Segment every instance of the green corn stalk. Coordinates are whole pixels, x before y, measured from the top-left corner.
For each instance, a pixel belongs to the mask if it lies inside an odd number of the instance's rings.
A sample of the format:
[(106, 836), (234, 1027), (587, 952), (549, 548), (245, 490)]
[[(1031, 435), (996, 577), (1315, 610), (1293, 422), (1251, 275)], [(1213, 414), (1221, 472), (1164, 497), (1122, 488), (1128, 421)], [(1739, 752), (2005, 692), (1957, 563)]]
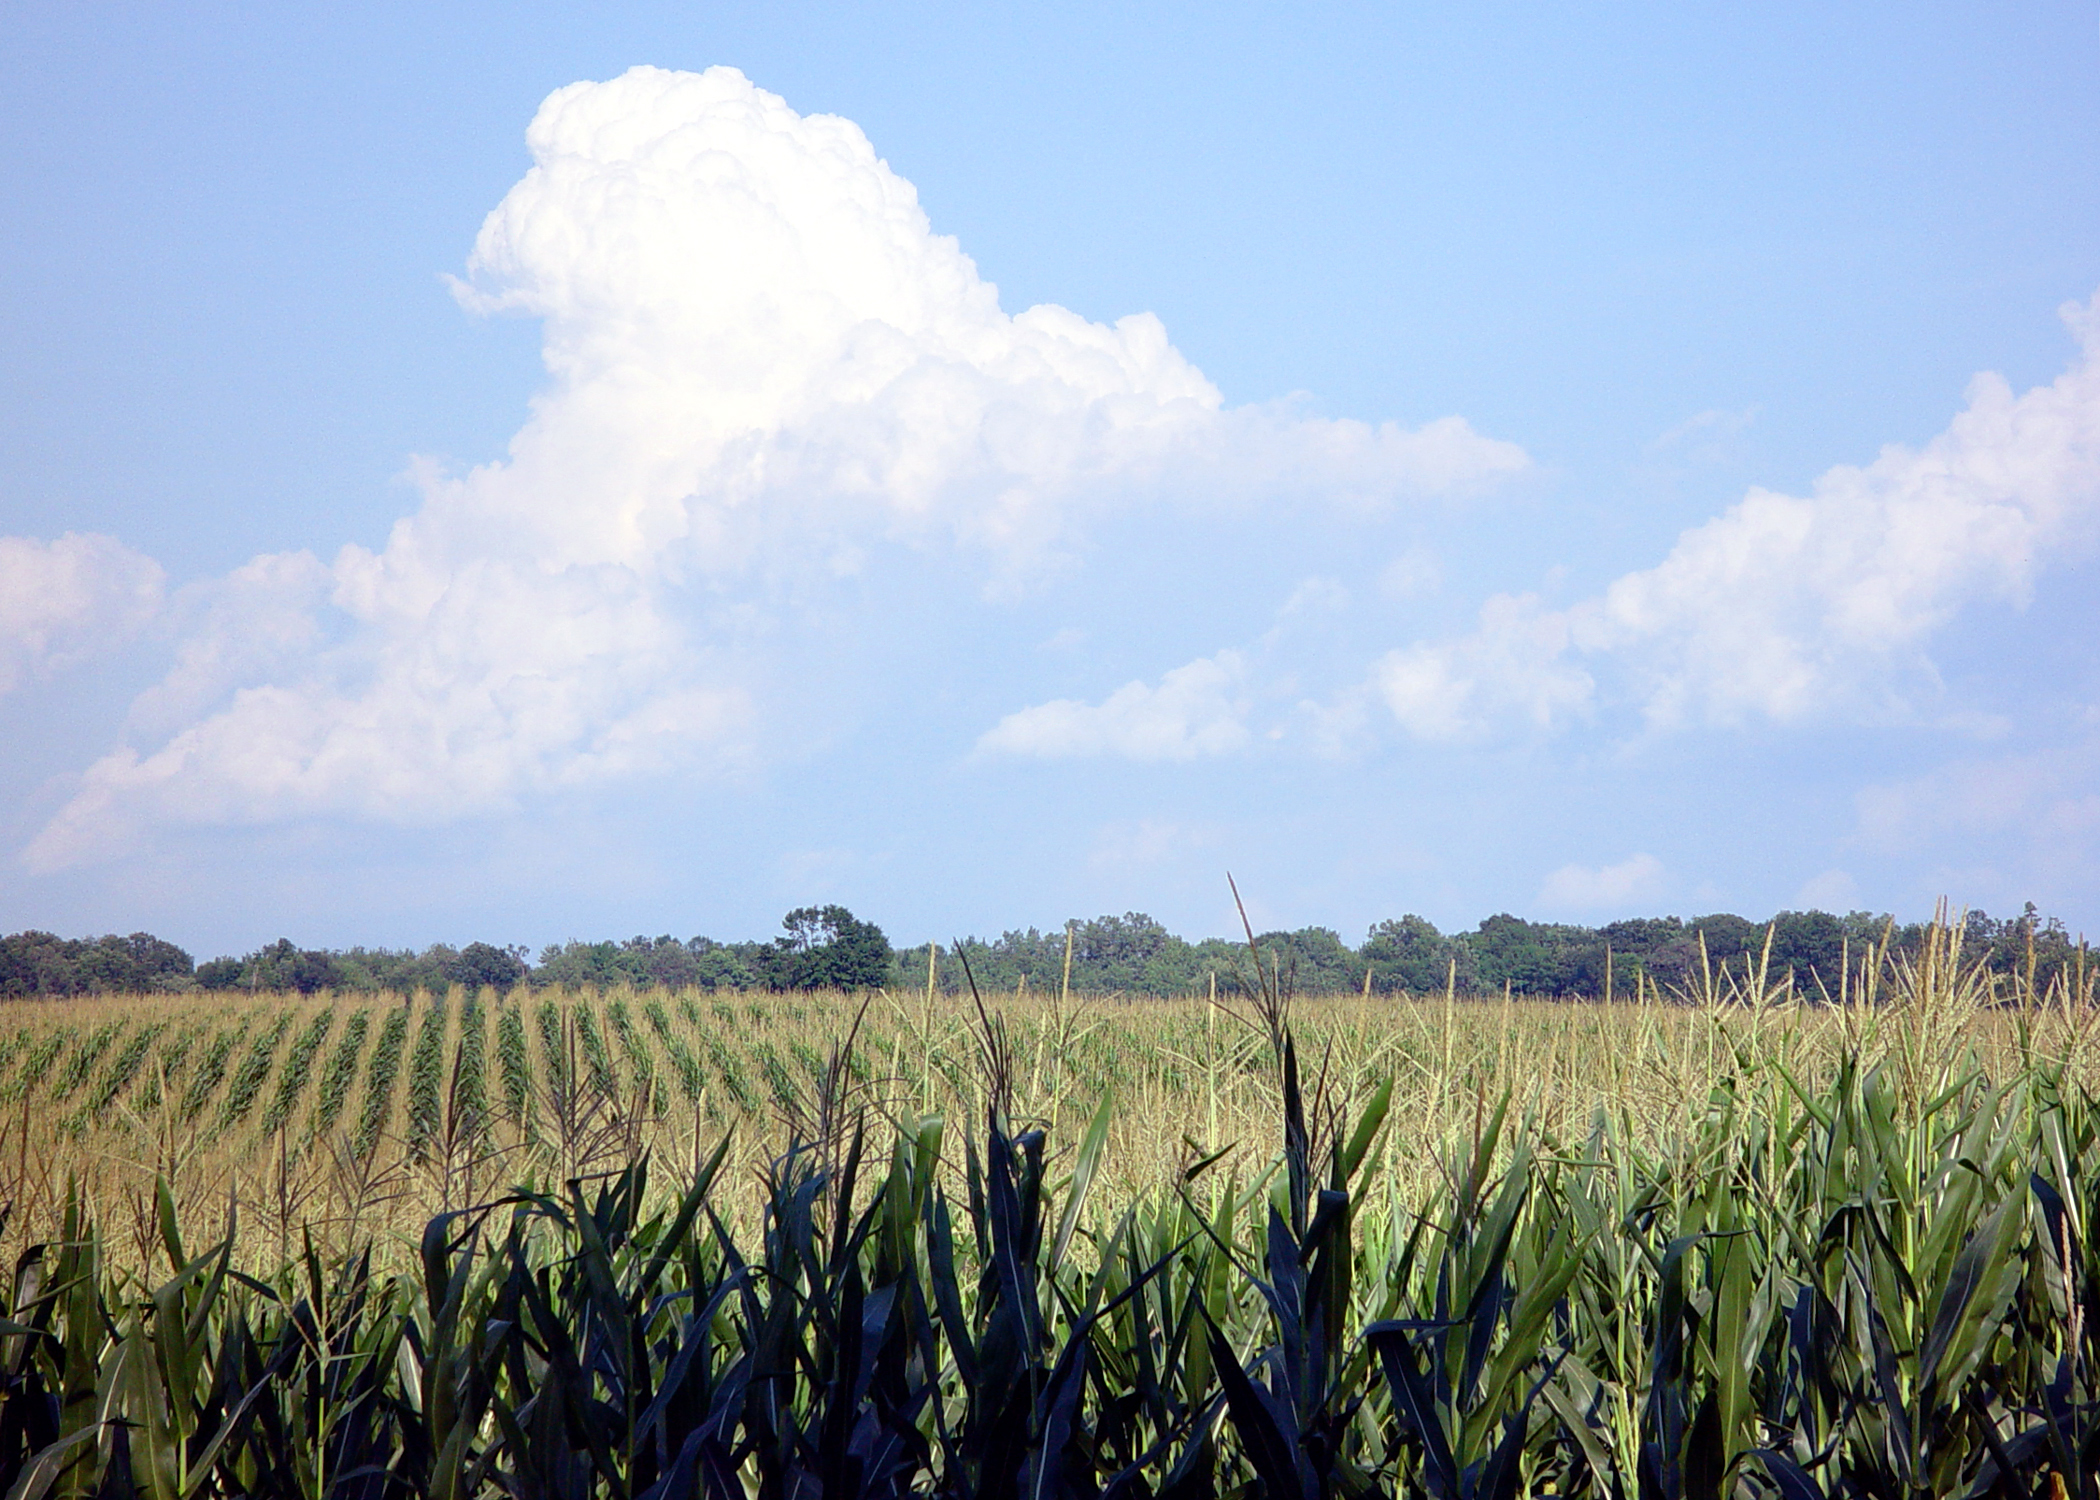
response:
[(126, 1025), (123, 1017), (103, 1023), (87, 1034), (78, 1046), (63, 1058), (53, 1078), (49, 1097), (56, 1103), (67, 1099), (86, 1082), (94, 1066)]
[(333, 1012), (325, 1009), (316, 1014), (305, 1029), (294, 1039), (278, 1077), (278, 1085), (260, 1121), (260, 1130), (266, 1135), (274, 1134), (289, 1121), (311, 1075), (313, 1059), (324, 1043), (333, 1023)]
[[(746, 1114), (758, 1110), (758, 1099), (743, 1077), (743, 1068), (728, 1048), (716, 1036), (716, 1028), (702, 1020), (698, 1007), (690, 996), (678, 996), (678, 1012), (708, 1054), (708, 1065), (714, 1066), (714, 1075), (722, 1081), (722, 1089)], [(732, 1025), (737, 1017), (736, 1009), (715, 999), (708, 1006), (708, 1013), (718, 1021)], [(695, 1065), (699, 1065), (699, 1057), (695, 1056)]]
[(486, 1086), (486, 1029), (479, 995), (468, 994), (461, 1009), (459, 1038), (455, 1048), (454, 1077), (451, 1086), (451, 1107), (459, 1118), (459, 1130), (469, 1146), (480, 1141), (486, 1130), (489, 1115)]
[(516, 1003), (504, 1005), (497, 1014), (497, 1052), (499, 1077), (505, 1112), (513, 1124), (522, 1130), (529, 1130), (533, 1122), (533, 1076), (527, 1035), (521, 1007)]
[(762, 1038), (753, 1042), (752, 1051), (775, 1107), (784, 1110), (791, 1110), (796, 1107), (799, 1097), (798, 1086), (781, 1058), (768, 1041)]
[(788, 1042), (789, 1053), (801, 1067), (803, 1072), (812, 1084), (821, 1082), (825, 1074), (826, 1062), (813, 1048), (799, 1038), (790, 1038)]
[(29, 1038), (21, 1030), (0, 1037), (0, 1097), (5, 1097), (11, 1085), (6, 1076), (9, 1069)]
[(279, 1014), (255, 1040), (228, 1082), (226, 1097), (222, 1104), (217, 1129), (223, 1133), (242, 1123), (252, 1111), (272, 1068), (275, 1052), (291, 1025), (292, 1016), (286, 1012)]
[(155, 1059), (155, 1066), (145, 1070), (145, 1077), (138, 1084), (133, 1097), (139, 1112), (159, 1110), (165, 1102), (163, 1092), (165, 1086), (181, 1079), (190, 1055), (206, 1029), (201, 1023), (190, 1022), (168, 1029)]
[(580, 1000), (573, 1009), (577, 1035), (588, 1076), (588, 1085), (601, 1099), (611, 1101), (619, 1096), (619, 1080), (593, 1007)]
[(654, 1088), (654, 1065), (646, 1045), (633, 1024), (625, 998), (615, 998), (607, 1004), (607, 1017), (640, 1094), (645, 1097), (651, 1096)]
[(165, 1023), (148, 1023), (134, 1033), (118, 1051), (95, 1084), (84, 1107), (84, 1114), (93, 1119), (100, 1119), (137, 1076), (153, 1044), (166, 1029)]
[(404, 1006), (390, 1009), (381, 1026), (367, 1070), (363, 1106), (354, 1139), (354, 1150), (359, 1157), (369, 1158), (377, 1148), (392, 1113), (394, 1090), (409, 1032), (409, 1012)]
[(49, 1075), (50, 1069), (63, 1049), (70, 1043), (76, 1033), (72, 1026), (59, 1026), (29, 1044), (16, 1079), (7, 1089), (7, 1098), (10, 1102), (33, 1096)]
[(317, 1098), (308, 1125), (309, 1133), (316, 1138), (326, 1138), (335, 1127), (348, 1104), (369, 1029), (370, 1017), (366, 1009), (360, 1008), (349, 1013), (342, 1035), (331, 1053), (320, 1078)]
[(683, 1037), (674, 1031), (667, 1011), (659, 999), (652, 998), (644, 1003), (644, 1014), (667, 1058), (684, 1102), (690, 1106), (701, 1102), (705, 1089), (705, 1072)]
[(181, 1104), (181, 1114), (185, 1121), (195, 1119), (208, 1105), (225, 1079), (233, 1052), (245, 1040), (251, 1018), (244, 1015), (231, 1025), (218, 1030), (206, 1048), (184, 1092)]
[(541, 1001), (535, 1013), (541, 1048), (542, 1063), (551, 1089), (558, 1094), (567, 1095), (574, 1082), (567, 1077), (568, 1057), (561, 1009), (553, 999)]
[[(1389, 1140), (1393, 1092), (1356, 1072), (1362, 1039), (1332, 1034), (1309, 1081), (1280, 1006), (1265, 1067), (1281, 1125), (1272, 1151), (1196, 1155), (1167, 1189), (1099, 1203), (1116, 1108), (1104, 1099), (1072, 1142), (1008, 1121), (1015, 1050), (985, 1021), (987, 1114), (970, 1130), (930, 1113), (899, 1119), (885, 1158), (850, 1111), (821, 1140), (771, 1159), (751, 1210), (723, 1145), (666, 1189), (643, 1161), (430, 1221), (410, 1276), (375, 1274), (371, 1248), (330, 1256), (272, 1237), (292, 1264), (235, 1274), (234, 1241), (188, 1256), (165, 1184), (156, 1203), (171, 1280), (112, 1270), (75, 1194), (53, 1241), (25, 1256), (0, 1314), (0, 1481), (17, 1500), (143, 1492), (176, 1500), (218, 1495), (659, 1497), (692, 1494), (1336, 1495), (1621, 1497), (2031, 1495), (2100, 1500), (2100, 1274), (2084, 1244), (2100, 1205), (2100, 1110), (2062, 1066), (2038, 1060), (1994, 1078), (1910, 1040), (1814, 1077), (1780, 1069), (1710, 1018), (1715, 1063), (1660, 1137), (1605, 1109), (1584, 1127), (1551, 1124), (1486, 1090), (1505, 1060), (1486, 1047), (1455, 1139)], [(1440, 1192), (1402, 1199), (1381, 1174), (1386, 1152), (1434, 1149), (1444, 1163)], [(389, 1068), (389, 1091), (409, 1029), (395, 1011)], [(825, 1089), (855, 1073), (840, 1053), (824, 1062)]]
[(445, 1000), (434, 996), (424, 1010), (409, 1057), (408, 1097), (408, 1145), (413, 1156), (423, 1157), (442, 1128), (444, 1081), (444, 1046), (448, 1024), (448, 1006)]
[(748, 1114), (756, 1113), (760, 1107), (760, 1101), (744, 1071), (743, 1061), (711, 1032), (702, 1031), (701, 1038), (716, 1076), (720, 1078), (724, 1089), (739, 1109)]

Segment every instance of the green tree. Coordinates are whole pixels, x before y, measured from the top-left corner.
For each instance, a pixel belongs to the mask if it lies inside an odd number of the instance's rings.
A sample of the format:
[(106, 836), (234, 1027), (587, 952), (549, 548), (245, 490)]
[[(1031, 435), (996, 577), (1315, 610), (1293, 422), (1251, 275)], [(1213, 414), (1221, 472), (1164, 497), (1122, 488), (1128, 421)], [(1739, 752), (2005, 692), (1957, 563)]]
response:
[(1462, 990), (1471, 990), (1476, 983), (1472, 948), (1442, 935), (1432, 922), (1416, 914), (1408, 914), (1397, 920), (1385, 920), (1371, 927), (1359, 956), (1371, 971), (1373, 989), (1380, 993), (1407, 991), (1422, 993), (1444, 989), (1456, 966), (1456, 984)]
[(48, 932), (28, 931), (0, 938), (0, 996), (52, 995), (189, 989), (193, 984), (190, 954), (173, 944), (144, 932), (122, 937), (112, 934), (94, 939), (62, 939)]
[(1308, 927), (1294, 931), (1272, 931), (1258, 936), (1255, 942), (1264, 960), (1294, 993), (1323, 994), (1352, 990), (1362, 983), (1363, 961), (1344, 943), (1337, 932), (1323, 927)]
[(477, 941), (463, 948), (446, 967), (445, 976), (448, 981), (472, 989), (487, 987), (507, 989), (524, 979), (529, 970), (518, 952)]
[(776, 940), (767, 965), (768, 986), (777, 989), (839, 988), (847, 990), (879, 988), (889, 981), (892, 959), (890, 944), (878, 925), (858, 920), (842, 905), (796, 908), (783, 919), (785, 935)]

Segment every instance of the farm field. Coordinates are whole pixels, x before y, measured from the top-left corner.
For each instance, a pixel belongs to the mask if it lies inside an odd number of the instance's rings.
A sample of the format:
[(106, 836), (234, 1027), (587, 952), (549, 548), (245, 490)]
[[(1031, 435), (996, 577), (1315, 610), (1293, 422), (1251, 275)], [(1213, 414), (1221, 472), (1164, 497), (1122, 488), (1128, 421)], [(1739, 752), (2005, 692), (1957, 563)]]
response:
[(14, 1008), (0, 1083), (8, 1254), (20, 1257), (0, 1353), (0, 1477), (12, 1494), (621, 1496), (857, 1494), (1613, 1496), (2092, 1495), (2100, 1468), (2100, 1273), (2084, 1246), (2100, 1204), (2099, 1027), (2088, 973), (2039, 993), (1933, 943), (1916, 963), (1867, 955), (1839, 1005), (1807, 1005), (1750, 977), (1606, 1004), (1259, 995), (1243, 1003), (884, 996), (514, 992), (350, 1002), (289, 996), (94, 999)]
[[(835, 1046), (855, 1037), (832, 1092), (885, 1132), (926, 1115), (977, 1121), (986, 1107), (980, 1015), (969, 995), (466, 991), (432, 997), (113, 996), (12, 1004), (0, 1046), (0, 1202), (13, 1206), (0, 1252), (54, 1236), (73, 1191), (103, 1226), (132, 1225), (135, 1255), (152, 1258), (155, 1182), (164, 1180), (185, 1223), (214, 1227), (234, 1203), (262, 1256), (286, 1253), (303, 1232), (325, 1247), (377, 1241), (411, 1247), (427, 1218), (522, 1184), (544, 1189), (648, 1155), (664, 1165), (695, 1162), (728, 1136), (733, 1184), (755, 1188), (766, 1162), (814, 1132)], [(1702, 995), (1579, 1004), (1457, 996), (1297, 998), (1291, 1009), (1307, 1079), (1343, 1115), (1390, 1081), (1389, 1133), (1408, 1147), (1385, 1155), (1367, 1188), (1407, 1202), (1438, 1186), (1436, 1155), (1508, 1092), (1512, 1116), (1543, 1141), (1578, 1141), (1603, 1115), (1629, 1141), (1660, 1151), (1692, 1125), (1696, 1104), (1724, 1080), (1767, 1073), (1818, 1088), (1846, 1056), (1879, 1047), (1970, 1048), (1987, 1067), (2010, 1065), (2021, 1046), (2046, 1048), (2083, 1080), (2091, 1064), (2081, 1011), (1975, 971), (1915, 1037), (1917, 1017), (1869, 974), (1867, 1005), (1819, 1006), (1720, 975)], [(1022, 996), (988, 998), (1013, 1052), (1012, 1118), (1063, 1142), (1110, 1100), (1103, 1180), (1124, 1197), (1160, 1190), (1193, 1161), (1227, 1150), (1245, 1170), (1273, 1156), (1279, 1087), (1265, 1031), (1234, 1001)]]

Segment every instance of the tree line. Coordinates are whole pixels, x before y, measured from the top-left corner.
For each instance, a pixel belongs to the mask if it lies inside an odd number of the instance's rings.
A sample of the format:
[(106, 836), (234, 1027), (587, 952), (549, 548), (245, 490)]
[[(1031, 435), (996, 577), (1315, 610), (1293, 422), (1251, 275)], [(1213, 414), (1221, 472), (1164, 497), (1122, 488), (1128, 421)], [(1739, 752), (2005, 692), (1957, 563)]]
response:
[[(1188, 941), (1137, 912), (944, 944), (895, 949), (880, 928), (830, 904), (793, 910), (770, 942), (663, 937), (549, 944), (532, 960), (526, 948), (475, 941), (462, 947), (307, 949), (284, 938), (251, 953), (195, 963), (184, 949), (148, 933), (71, 940), (32, 930), (0, 938), (0, 998), (151, 991), (323, 990), (364, 992), (519, 986), (614, 986), (716, 989), (921, 988), (960, 992), (971, 979), (982, 989), (1163, 996), (1236, 989), (1250, 982), (1252, 959), (1244, 942), (1216, 938)], [(1808, 997), (1837, 992), (1846, 957), (1885, 942), (1897, 954), (1920, 950), (1928, 926), (1865, 912), (1786, 911), (1762, 922), (1730, 914), (1628, 919), (1599, 927), (1532, 922), (1503, 913), (1449, 935), (1418, 914), (1380, 922), (1353, 948), (1333, 929), (1315, 926), (1261, 934), (1256, 941), (1271, 977), (1301, 993), (1428, 994), (1453, 983), (1459, 992), (1595, 999), (1650, 983), (1665, 992), (1683, 990), (1708, 969), (1741, 975), (1762, 962)], [(2003, 972), (2031, 972), (2043, 986), (2084, 961), (2083, 942), (2029, 904), (2018, 918), (1969, 912), (1964, 927), (1965, 956)]]
[[(1333, 929), (1317, 926), (1258, 934), (1256, 944), (1273, 978), (1303, 994), (1365, 990), (1381, 995), (1439, 993), (1450, 983), (1460, 994), (1503, 993), (1529, 997), (1603, 998), (1609, 992), (1630, 996), (1645, 981), (1665, 992), (1683, 991), (1704, 972), (1747, 974), (1762, 962), (1776, 983), (1791, 974), (1798, 990), (1810, 997), (1837, 993), (1848, 953), (1855, 963), (1869, 946), (1885, 942), (1898, 955), (1922, 950), (1929, 922), (1901, 924), (1884, 914), (1785, 911), (1761, 922), (1730, 914), (1629, 919), (1599, 927), (1532, 922), (1504, 913), (1484, 919), (1475, 929), (1447, 934), (1418, 914), (1376, 923), (1353, 949)], [(1212, 938), (1189, 943), (1141, 912), (1072, 923), (1067, 929), (1012, 931), (995, 940), (964, 939), (969, 975), (985, 988), (1052, 990), (1063, 984), (1067, 930), (1071, 936), (1071, 983), (1075, 991), (1162, 995), (1205, 992), (1214, 975), (1221, 988), (1246, 984), (1252, 960), (1245, 941)], [(1964, 955), (2003, 972), (2033, 970), (2043, 985), (2081, 961), (2082, 948), (2059, 919), (2042, 917), (2030, 903), (2019, 917), (2000, 920), (1972, 911), (1964, 923)], [(929, 964), (925, 945), (899, 954), (897, 984), (924, 984)], [(966, 981), (962, 960), (944, 947), (935, 962), (936, 984), (952, 992)]]

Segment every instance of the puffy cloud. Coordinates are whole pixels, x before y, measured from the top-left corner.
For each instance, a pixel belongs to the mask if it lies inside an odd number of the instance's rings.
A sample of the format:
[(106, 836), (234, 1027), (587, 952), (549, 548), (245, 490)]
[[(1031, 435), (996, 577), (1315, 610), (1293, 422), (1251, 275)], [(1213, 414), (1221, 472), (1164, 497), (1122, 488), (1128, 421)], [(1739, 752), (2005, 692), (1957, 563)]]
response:
[(133, 637), (160, 609), (165, 574), (159, 564), (108, 536), (69, 532), (50, 542), (28, 537), (0, 536), (0, 696), (32, 680), (99, 655)]
[(1992, 601), (2019, 607), (2047, 562), (2090, 550), (2100, 526), (2100, 298), (2064, 312), (2082, 347), (2078, 360), (2059, 380), (2016, 396), (1998, 374), (1979, 374), (1969, 386), (1967, 406), (1939, 436), (1917, 450), (1891, 446), (1870, 465), (1833, 467), (1802, 498), (1756, 489), (1718, 518), (1684, 532), (1660, 564), (1619, 577), (1598, 596), (1557, 612), (1506, 597), (1491, 601), (1473, 635), (1398, 650), (1379, 663), (1371, 678), (1404, 728), (1421, 738), (1447, 738), (1512, 721), (1549, 726), (1586, 701), (1590, 673), (1615, 672), (1617, 695), (1635, 701), (1653, 728), (1827, 715), (1889, 719), (1915, 713), (1904, 683), (1933, 680), (1926, 641), (1966, 606)]
[(1136, 680), (1116, 690), (1097, 706), (1076, 700), (1055, 700), (1009, 714), (978, 740), (979, 752), (1046, 758), (1117, 756), (1139, 761), (1181, 761), (1239, 751), (1250, 742), (1247, 717), (1251, 703), (1244, 689), (1245, 662), (1237, 652), (1224, 651), (1166, 672), (1156, 687)]
[(1856, 909), (1859, 902), (1858, 884), (1850, 873), (1840, 868), (1830, 868), (1807, 880), (1795, 895), (1793, 904), (1796, 909), (1844, 913)]
[[(1019, 587), (1058, 559), (1091, 517), (1144, 500), (1215, 506), (1309, 499), (1355, 506), (1478, 487), (1525, 468), (1525, 454), (1450, 417), (1418, 429), (1309, 418), (1285, 403), (1231, 408), (1147, 313), (1100, 325), (1048, 304), (1010, 315), (954, 239), (935, 234), (914, 192), (847, 119), (802, 115), (728, 67), (692, 74), (643, 68), (551, 94), (527, 131), (533, 165), (485, 221), (456, 294), (467, 308), (541, 318), (549, 379), (504, 459), (456, 476), (420, 470), (421, 504), (376, 551), (352, 544), (326, 565), (303, 555), (258, 560), (216, 590), (169, 677), (134, 716), (143, 741), (98, 761), (29, 854), (44, 867), (79, 859), (141, 822), (258, 820), (318, 813), (419, 821), (504, 805), (532, 792), (669, 765), (749, 759), (763, 735), (765, 670), (746, 648), (786, 611), (890, 545), (968, 548), (992, 591)], [(1208, 753), (1243, 730), (1217, 712), (1197, 675), (1116, 710), (1113, 740), (1168, 755)]]
[(145, 732), (166, 734), (184, 728), (240, 687), (269, 680), (273, 672), (299, 669), (325, 642), (321, 616), (333, 588), (333, 575), (310, 552), (260, 555), (223, 578), (181, 590), (170, 612), (176, 619), (173, 661), (162, 679), (134, 702), (131, 715), (134, 726)]
[(434, 598), (416, 628), (353, 631), (345, 643), (321, 644), (315, 616), (300, 609), (325, 578), (342, 608), (343, 565), (330, 572), (298, 555), (256, 559), (223, 590), (223, 615), (185, 643), (170, 677), (141, 701), (142, 715), (169, 713), (230, 686), (230, 701), (145, 754), (123, 747), (91, 765), (74, 795), (25, 851), (32, 868), (48, 869), (116, 850), (144, 820), (239, 824), (316, 813), (398, 822), (426, 822), (505, 806), (519, 795), (673, 765), (703, 747), (731, 756), (749, 707), (736, 688), (693, 683), (680, 635), (639, 581), (600, 569), (573, 569), (542, 578), (491, 567)]
[(1305, 418), (1280, 405), (1225, 410), (1220, 393), (1173, 345), (1150, 313), (1098, 325), (1051, 304), (1009, 315), (953, 238), (934, 234), (911, 184), (892, 172), (850, 120), (800, 115), (729, 67), (694, 75), (640, 67), (609, 83), (572, 85), (548, 98), (527, 134), (535, 165), (483, 225), (460, 296), (472, 308), (525, 311), (546, 320), (546, 361), (556, 383), (514, 445), (506, 492), (534, 477), (588, 481), (592, 504), (574, 504), (575, 482), (544, 492), (536, 509), (565, 552), (637, 565), (671, 542), (697, 540), (701, 567), (736, 566), (784, 538), (885, 526), (913, 535), (942, 529), (981, 545), (1003, 566), (1027, 568), (1087, 506), (1124, 503), (1133, 486), (1230, 487), (1267, 495), (1284, 486), (1366, 498), (1463, 488), (1522, 469), (1525, 455), (1451, 417), (1417, 430)]
[(1658, 898), (1665, 888), (1665, 871), (1661, 861), (1649, 853), (1636, 853), (1620, 863), (1594, 868), (1568, 863), (1550, 874), (1541, 887), (1539, 902), (1547, 908), (1585, 910), (1625, 907), (1628, 903)]
[(1408, 733), (1425, 740), (1460, 740), (1478, 735), (1494, 723), (1513, 718), (1544, 730), (1587, 708), (1594, 685), (1588, 673), (1564, 660), (1569, 643), (1569, 621), (1564, 614), (1543, 609), (1535, 596), (1498, 595), (1484, 604), (1476, 632), (1449, 642), (1419, 644), (1391, 651), (1374, 664), (1370, 680), (1373, 691)]

